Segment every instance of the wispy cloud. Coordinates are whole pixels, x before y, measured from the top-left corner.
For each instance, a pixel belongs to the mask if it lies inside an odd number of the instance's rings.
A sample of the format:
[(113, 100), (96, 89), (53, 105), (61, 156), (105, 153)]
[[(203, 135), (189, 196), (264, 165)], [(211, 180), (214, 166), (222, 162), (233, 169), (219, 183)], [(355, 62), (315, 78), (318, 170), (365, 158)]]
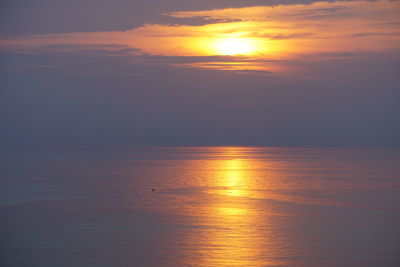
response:
[(242, 21), (240, 20), (242, 19), (219, 18), (212, 18), (207, 16), (191, 17), (180, 17), (170, 16), (169, 14), (165, 14), (158, 19), (152, 22), (154, 23), (151, 24), (161, 24), (171, 26), (187, 25), (188, 26), (203, 26), (209, 24), (229, 23)]

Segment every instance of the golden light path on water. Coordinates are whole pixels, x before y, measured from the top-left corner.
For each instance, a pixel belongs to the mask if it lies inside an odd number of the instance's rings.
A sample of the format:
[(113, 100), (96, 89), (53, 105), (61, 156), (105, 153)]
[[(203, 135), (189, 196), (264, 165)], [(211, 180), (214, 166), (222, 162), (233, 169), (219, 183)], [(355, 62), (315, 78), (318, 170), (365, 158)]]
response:
[[(317, 160), (304, 163), (299, 154), (282, 151), (288, 157), (284, 159), (274, 157), (275, 153), (283, 153), (278, 149), (251, 148), (239, 147), (216, 147), (214, 148), (200, 148), (188, 149), (189, 159), (182, 161), (169, 161), (169, 167), (159, 176), (169, 177), (167, 187), (174, 187), (171, 195), (164, 196), (161, 202), (155, 205), (159, 211), (173, 215), (169, 223), (180, 225), (182, 220), (187, 222), (191, 227), (184, 226), (181, 235), (175, 239), (178, 244), (174, 248), (170, 259), (178, 266), (291, 266), (294, 257), (306, 257), (303, 250), (313, 246), (312, 237), (306, 239), (302, 238), (302, 227), (307, 228), (301, 221), (311, 212), (304, 207), (331, 206), (343, 206), (344, 204), (333, 199), (315, 198), (316, 196), (300, 194), (298, 190), (326, 190), (331, 187), (340, 186), (340, 182), (322, 181), (319, 175), (313, 176), (312, 170), (320, 164)], [(177, 213), (181, 219), (176, 220)], [(196, 159), (192, 160), (193, 155)]]
[(216, 201), (216, 205), (210, 208), (209, 214), (204, 217), (207, 224), (219, 225), (206, 233), (206, 241), (210, 248), (217, 248), (213, 256), (204, 258), (203, 266), (238, 266), (261, 265), (264, 263), (256, 261), (262, 258), (263, 249), (261, 242), (264, 238), (268, 239), (268, 232), (261, 233), (259, 228), (254, 226), (260, 223), (260, 214), (249, 202), (246, 198), (250, 195), (248, 191), (251, 175), (246, 169), (250, 167), (247, 162), (235, 159), (220, 161), (222, 172), (216, 178), (219, 186), (227, 188), (215, 190), (216, 198), (220, 195), (232, 198), (232, 201)]
[(194, 259), (189, 258), (184, 264), (196, 266), (273, 266), (281, 263), (279, 259), (281, 251), (280, 247), (284, 244), (275, 238), (272, 231), (273, 227), (268, 218), (268, 209), (262, 208), (257, 204), (257, 198), (262, 199), (262, 193), (257, 192), (257, 177), (258, 161), (245, 159), (249, 156), (244, 148), (225, 147), (216, 149), (222, 158), (216, 161), (204, 161), (205, 166), (197, 166), (203, 169), (214, 170), (207, 175), (207, 181), (203, 181), (208, 185), (206, 190), (208, 201), (188, 211), (190, 215), (197, 214), (199, 229), (186, 237), (186, 242), (190, 244), (197, 244), (194, 254), (200, 254)]

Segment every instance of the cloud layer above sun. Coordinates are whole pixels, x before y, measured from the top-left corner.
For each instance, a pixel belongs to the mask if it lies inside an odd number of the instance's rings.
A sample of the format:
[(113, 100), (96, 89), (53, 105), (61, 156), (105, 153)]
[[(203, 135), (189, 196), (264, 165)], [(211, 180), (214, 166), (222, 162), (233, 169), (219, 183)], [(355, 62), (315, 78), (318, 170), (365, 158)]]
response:
[(276, 72), (291, 71), (291, 61), (306, 60), (336, 59), (344, 56), (355, 55), (360, 53), (393, 51), (400, 48), (400, 2), (383, 0), (372, 2), (368, 1), (336, 2), (317, 2), (310, 4), (263, 6), (196, 11), (174, 12), (162, 15), (174, 20), (174, 24), (149, 24), (127, 31), (33, 35), (10, 39), (4, 37), (0, 44), (0, 49), (15, 50), (26, 52), (45, 50), (78, 50), (109, 52), (123, 51), (135, 61), (140, 61), (144, 64), (157, 64), (162, 57), (165, 63), (175, 66), (242, 71)]

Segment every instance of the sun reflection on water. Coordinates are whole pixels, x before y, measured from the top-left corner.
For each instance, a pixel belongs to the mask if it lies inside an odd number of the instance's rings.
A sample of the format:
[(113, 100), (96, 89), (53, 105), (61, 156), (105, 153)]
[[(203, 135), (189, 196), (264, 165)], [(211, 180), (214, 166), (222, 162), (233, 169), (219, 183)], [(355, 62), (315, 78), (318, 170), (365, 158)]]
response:
[(213, 174), (209, 176), (209, 183), (215, 185), (215, 189), (207, 191), (209, 194), (210, 202), (200, 208), (201, 210), (200, 224), (206, 226), (193, 241), (202, 243), (211, 254), (201, 258), (200, 266), (266, 266), (265, 255), (265, 242), (269, 240), (270, 233), (264, 229), (262, 232), (258, 225), (265, 225), (268, 218), (265, 218), (258, 208), (256, 201), (252, 196), (252, 171), (255, 167), (256, 162), (244, 159), (245, 153), (238, 148), (223, 148), (223, 159), (218, 161), (216, 170)]

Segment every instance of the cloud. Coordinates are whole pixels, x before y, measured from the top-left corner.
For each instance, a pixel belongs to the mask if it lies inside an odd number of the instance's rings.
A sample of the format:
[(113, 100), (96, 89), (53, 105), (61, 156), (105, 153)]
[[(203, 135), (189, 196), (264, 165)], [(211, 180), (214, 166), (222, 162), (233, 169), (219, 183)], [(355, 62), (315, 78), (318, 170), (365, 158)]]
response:
[(261, 38), (265, 38), (273, 40), (293, 39), (312, 38), (316, 35), (315, 34), (310, 32), (306, 32), (302, 33), (301, 32), (297, 33), (290, 33), (292, 34), (279, 33), (273, 34), (275, 33), (267, 33), (263, 34), (253, 33), (249, 34), (252, 36), (256, 36)]
[[(75, 0), (61, 1), (13, 0), (2, 0), (0, 3), (0, 34), (13, 36), (27, 34), (38, 34), (61, 33), (107, 31), (120, 31), (127, 30), (141, 26), (147, 23), (160, 22), (160, 14), (168, 13), (173, 11), (204, 10), (218, 9), (230, 7), (239, 7), (261, 5), (274, 5), (281, 4), (283, 0), (206, 0), (198, 1), (176, 0), (137, 0), (133, 1), (119, 0)], [(291, 0), (284, 3), (292, 4), (316, 2), (314, 0)]]
[[(203, 68), (208, 67), (218, 71), (217, 66), (221, 66), (221, 70), (231, 69), (237, 71), (240, 65), (245, 69), (277, 73), (291, 70), (278, 62), (302, 59), (307, 54), (311, 58), (316, 58), (320, 55), (365, 52), (393, 51), (399, 48), (399, 35), (396, 27), (388, 27), (388, 25), (397, 25), (400, 2), (382, 0), (377, 2), (363, 1), (314, 2), (310, 4), (293, 4), (270, 6), (258, 6), (192, 11), (178, 11), (164, 14), (156, 24), (148, 24), (126, 31), (115, 31), (55, 34), (37, 34), (11, 38), (3, 38), (0, 43), (0, 49), (24, 52), (45, 51), (54, 51), (62, 49), (84, 50), (89, 53), (102, 52), (109, 55), (127, 55), (137, 63), (139, 59), (144, 64), (155, 63), (186, 67)], [(231, 53), (229, 47), (238, 44), (229, 44), (233, 40), (240, 40), (236, 43), (249, 43), (249, 48), (243, 55), (240, 48), (229, 57), (225, 57), (222, 64), (218, 65), (216, 59)], [(237, 63), (235, 68), (229, 67), (228, 61), (232, 66)], [(248, 59), (243, 62), (243, 56)], [(264, 61), (270, 64), (260, 64)]]
[(361, 33), (356, 33), (349, 36), (350, 37), (362, 37), (379, 36), (400, 36), (400, 32), (389, 32), (385, 33), (381, 32), (363, 32)]
[(194, 17), (182, 18), (165, 15), (166, 16), (161, 16), (159, 19), (152, 21), (152, 24), (161, 24), (171, 26), (187, 25), (188, 26), (203, 26), (209, 24), (229, 23), (242, 21), (240, 19), (218, 18), (220, 19), (215, 18), (211, 18), (206, 16)]

